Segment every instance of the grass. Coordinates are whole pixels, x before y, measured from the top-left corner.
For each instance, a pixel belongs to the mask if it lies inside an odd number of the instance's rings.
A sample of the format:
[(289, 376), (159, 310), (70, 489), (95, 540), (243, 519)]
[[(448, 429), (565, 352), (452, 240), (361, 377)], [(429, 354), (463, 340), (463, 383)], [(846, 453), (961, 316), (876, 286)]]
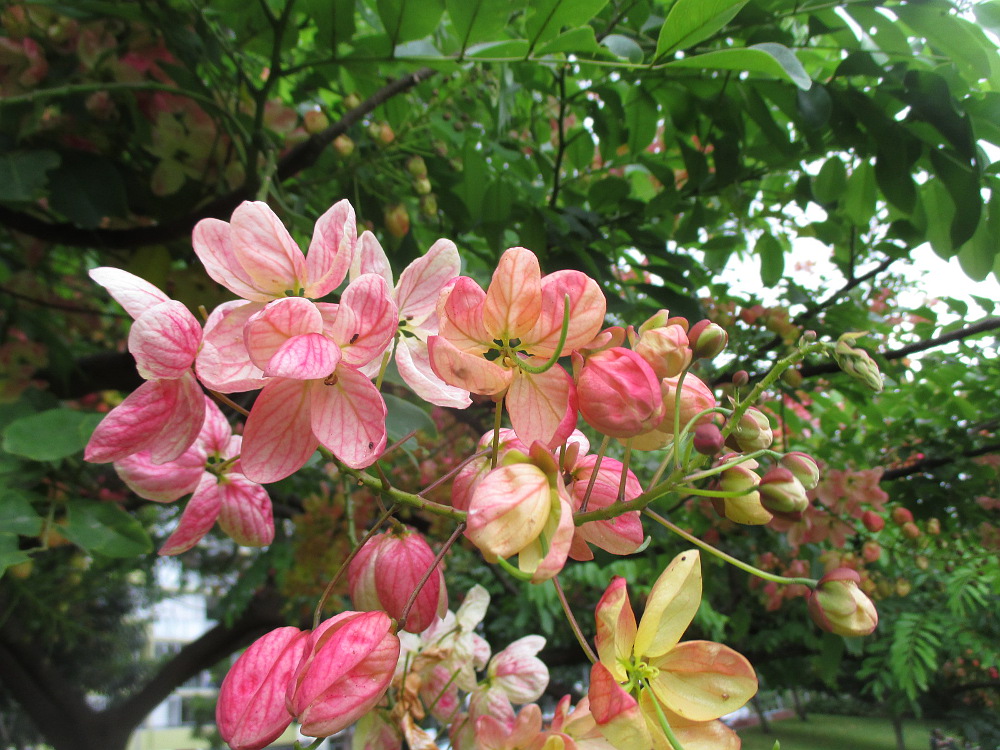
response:
[[(780, 740), (782, 750), (897, 750), (891, 721), (887, 719), (811, 714), (807, 723), (795, 718), (770, 723), (775, 734), (766, 736), (758, 726), (739, 731), (743, 742), (743, 750), (772, 750), (775, 739)], [(926, 750), (929, 746), (930, 730), (936, 726), (933, 722), (906, 720), (904, 724), (904, 737), (907, 750)]]

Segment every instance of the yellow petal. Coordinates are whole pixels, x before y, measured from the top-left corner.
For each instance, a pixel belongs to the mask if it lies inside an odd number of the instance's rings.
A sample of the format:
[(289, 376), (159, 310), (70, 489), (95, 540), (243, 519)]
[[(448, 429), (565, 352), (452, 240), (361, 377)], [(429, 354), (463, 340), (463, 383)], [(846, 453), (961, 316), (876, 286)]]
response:
[(653, 691), (662, 704), (684, 719), (697, 722), (716, 719), (743, 706), (757, 691), (757, 679), (753, 669), (747, 659), (729, 647), (709, 641), (690, 641), (680, 644), (664, 656), (652, 662), (661, 672), (649, 681)]
[(675, 557), (653, 586), (635, 638), (635, 653), (644, 658), (651, 658), (665, 654), (675, 646), (693, 619), (699, 607), (702, 591), (700, 557), (698, 550), (688, 550)]
[(627, 592), (626, 579), (615, 576), (596, 607), (596, 635), (595, 640), (600, 660), (619, 682), (626, 682), (628, 677), (622, 665), (631, 658), (636, 632), (636, 623)]

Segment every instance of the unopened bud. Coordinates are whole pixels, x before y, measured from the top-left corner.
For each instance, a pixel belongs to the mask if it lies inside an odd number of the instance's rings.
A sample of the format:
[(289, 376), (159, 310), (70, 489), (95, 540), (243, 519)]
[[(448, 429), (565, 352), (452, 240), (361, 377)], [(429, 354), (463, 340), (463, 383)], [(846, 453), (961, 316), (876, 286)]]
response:
[(727, 440), (727, 445), (734, 449), (743, 452), (749, 452), (769, 448), (773, 441), (773, 435), (769, 421), (766, 415), (754, 407), (750, 407), (742, 416)]
[(802, 484), (806, 490), (815, 489), (819, 482), (820, 476), (820, 470), (815, 460), (807, 454), (800, 452), (791, 452), (782, 457), (779, 463), (784, 468), (788, 469)]
[(415, 155), (408, 160), (406, 164), (407, 171), (414, 179), (426, 178), (428, 173), (425, 162), (419, 155)]
[(880, 392), (883, 388), (882, 378), (877, 365), (866, 351), (854, 346), (856, 338), (863, 335), (863, 333), (845, 333), (838, 340), (835, 346), (833, 355), (840, 369), (876, 392)]
[(425, 177), (414, 180), (413, 185), (416, 194), (422, 196), (430, 194), (432, 190), (432, 186), (429, 180)]
[(361, 99), (356, 93), (352, 93), (345, 97), (344, 101), (344, 105), (349, 109), (357, 108), (361, 103)]
[(402, 238), (409, 232), (410, 226), (410, 220), (406, 208), (403, 204), (394, 204), (384, 208), (384, 224), (391, 235), (398, 238)]
[[(752, 459), (743, 461), (728, 468), (719, 475), (718, 488), (725, 492), (742, 493), (732, 497), (720, 498), (715, 505), (718, 512), (733, 522), (748, 525), (761, 525), (769, 522), (773, 515), (762, 506), (760, 495), (757, 489), (761, 478), (755, 473), (758, 463)], [(719, 459), (723, 464), (737, 457), (737, 454), (729, 454)]]
[(809, 506), (809, 501), (802, 483), (787, 469), (780, 467), (776, 467), (767, 472), (761, 479), (759, 487), (762, 505), (773, 514), (788, 518), (795, 518)]
[(695, 324), (690, 330), (688, 336), (693, 357), (697, 359), (712, 359), (723, 351), (728, 343), (728, 334), (722, 327), (706, 319)]
[(922, 534), (919, 528), (914, 522), (908, 522), (903, 524), (901, 531), (906, 538), (915, 539), (917, 538)]
[(941, 531), (940, 521), (936, 518), (932, 518), (928, 520), (926, 529), (929, 534), (934, 535), (939, 535)]
[(871, 510), (867, 510), (862, 515), (862, 523), (869, 532), (876, 533), (882, 530), (885, 525), (885, 521), (883, 517)]
[(713, 424), (704, 424), (699, 426), (694, 430), (693, 445), (694, 449), (702, 455), (711, 456), (715, 455), (723, 449), (724, 445), (724, 439), (719, 428)]
[(744, 370), (735, 372), (732, 378), (732, 382), (735, 387), (740, 388), (745, 387), (749, 382), (749, 374)]
[(303, 115), (304, 123), (304, 127), (307, 133), (311, 134), (316, 134), (321, 132), (329, 126), (329, 119), (322, 111), (316, 110), (309, 110)]
[(337, 154), (342, 157), (346, 157), (352, 154), (355, 146), (353, 140), (347, 136), (342, 134), (333, 140), (332, 145)]
[(438, 209), (437, 196), (433, 193), (429, 193), (429, 194), (421, 196), (420, 203), (420, 210), (423, 215), (429, 218), (437, 217)]
[(846, 568), (838, 568), (823, 576), (808, 600), (808, 607), (811, 617), (818, 626), (829, 632), (848, 637), (870, 635), (878, 624), (878, 615), (873, 603), (859, 588), (860, 576), (856, 571)]
[(893, 509), (891, 516), (893, 522), (900, 526), (913, 521), (913, 517), (912, 513), (909, 509), (900, 506)]

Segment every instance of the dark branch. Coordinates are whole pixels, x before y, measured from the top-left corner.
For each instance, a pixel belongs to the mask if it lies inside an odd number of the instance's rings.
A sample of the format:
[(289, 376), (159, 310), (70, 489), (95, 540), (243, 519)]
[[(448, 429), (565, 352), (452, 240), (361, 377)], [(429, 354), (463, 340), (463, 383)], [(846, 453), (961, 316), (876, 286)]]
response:
[(962, 458), (972, 458), (993, 453), (1000, 452), (1000, 442), (972, 449), (950, 456), (942, 457), (930, 457), (922, 459), (908, 466), (885, 470), (881, 478), (883, 482), (926, 472), (931, 469), (950, 464)]
[[(246, 184), (228, 194), (218, 197), (187, 215), (158, 225), (125, 229), (84, 229), (68, 223), (52, 223), (32, 215), (0, 206), (0, 225), (36, 238), (65, 245), (119, 249), (126, 249), (167, 242), (190, 234), (197, 222), (205, 218), (228, 219), (236, 207), (242, 202), (253, 198), (259, 186), (255, 184)], [(423, 68), (388, 84), (342, 117), (339, 121), (295, 147), (278, 162), (277, 181), (287, 180), (315, 163), (321, 153), (335, 139), (384, 102), (429, 78), (436, 72), (429, 68)]]

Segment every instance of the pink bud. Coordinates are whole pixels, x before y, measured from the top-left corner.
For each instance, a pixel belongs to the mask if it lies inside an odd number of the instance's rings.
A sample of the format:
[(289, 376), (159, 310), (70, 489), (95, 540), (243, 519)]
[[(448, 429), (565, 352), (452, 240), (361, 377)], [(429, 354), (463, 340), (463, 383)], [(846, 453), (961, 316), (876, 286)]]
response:
[(819, 468), (815, 460), (807, 454), (800, 452), (791, 452), (781, 458), (780, 465), (790, 471), (802, 484), (806, 490), (815, 489), (819, 482), (820, 476)]
[(769, 448), (773, 441), (773, 435), (769, 421), (766, 415), (754, 407), (750, 407), (741, 417), (738, 423), (730, 434), (727, 444), (730, 448), (744, 452), (749, 452)]
[[(693, 375), (687, 374), (683, 380), (681, 396), (680, 423), (681, 429), (700, 412), (715, 407), (717, 403), (711, 389), (702, 381)], [(664, 416), (661, 425), (663, 429), (672, 433), (677, 385), (678, 378), (664, 378), (661, 382), (661, 390), (663, 398)], [(699, 425), (711, 421), (712, 415), (706, 415), (699, 419)]]
[(691, 352), (688, 346), (688, 335), (680, 324), (671, 324), (644, 330), (635, 346), (635, 350), (653, 369), (658, 379), (677, 376), (691, 363)]
[(776, 467), (767, 472), (761, 480), (759, 487), (762, 505), (773, 514), (786, 517), (801, 513), (808, 507), (809, 503), (804, 487), (787, 468)]
[(655, 429), (662, 415), (661, 397), (658, 379), (649, 364), (634, 351), (618, 347), (602, 351), (588, 358), (579, 374), (576, 385), (580, 412), (586, 422), (599, 431), (612, 437), (627, 438)]
[(391, 681), (398, 658), (400, 646), (398, 637), (392, 632), (390, 618), (383, 612), (355, 612), (347, 611), (326, 621), (310, 634), (305, 644), (304, 654), (290, 682), (285, 696), (288, 709), (301, 724), (301, 733), (314, 737), (326, 737), (348, 727), (373, 708), (383, 696)]
[[(391, 617), (398, 620), (410, 596), (425, 573), (434, 562), (435, 555), (421, 534), (407, 530), (400, 534), (389, 532), (378, 535), (369, 540), (364, 549), (354, 559), (348, 569), (349, 590), (354, 605), (360, 609), (382, 609)], [(447, 611), (447, 595), (441, 571), (439, 567), (429, 577), (415, 600), (403, 629), (416, 633), (422, 632), (434, 622), (440, 612)]]
[(732, 382), (735, 387), (740, 388), (746, 386), (749, 382), (749, 374), (744, 370), (735, 372), (732, 378)]
[(728, 343), (728, 334), (722, 327), (706, 319), (695, 324), (689, 332), (688, 336), (692, 353), (693, 359), (712, 359), (723, 351)]
[(885, 525), (885, 521), (883, 517), (871, 510), (867, 510), (862, 515), (862, 523), (869, 532), (876, 533), (882, 530)]
[(860, 576), (856, 571), (846, 568), (837, 568), (821, 578), (817, 586), (808, 599), (809, 612), (816, 624), (823, 629), (836, 634), (849, 637), (867, 635), (873, 632), (878, 622), (878, 614), (872, 602), (859, 588)]
[(307, 633), (293, 627), (284, 627), (270, 632), (256, 641), (235, 663), (225, 678), (220, 689), (216, 711), (216, 720), (221, 737), (234, 750), (258, 750), (268, 745), (283, 733), (293, 719), (285, 704), (285, 692), (306, 645)]
[(724, 439), (719, 428), (713, 424), (704, 424), (699, 426), (694, 430), (693, 446), (696, 451), (702, 455), (713, 456), (720, 452), (724, 446)]

